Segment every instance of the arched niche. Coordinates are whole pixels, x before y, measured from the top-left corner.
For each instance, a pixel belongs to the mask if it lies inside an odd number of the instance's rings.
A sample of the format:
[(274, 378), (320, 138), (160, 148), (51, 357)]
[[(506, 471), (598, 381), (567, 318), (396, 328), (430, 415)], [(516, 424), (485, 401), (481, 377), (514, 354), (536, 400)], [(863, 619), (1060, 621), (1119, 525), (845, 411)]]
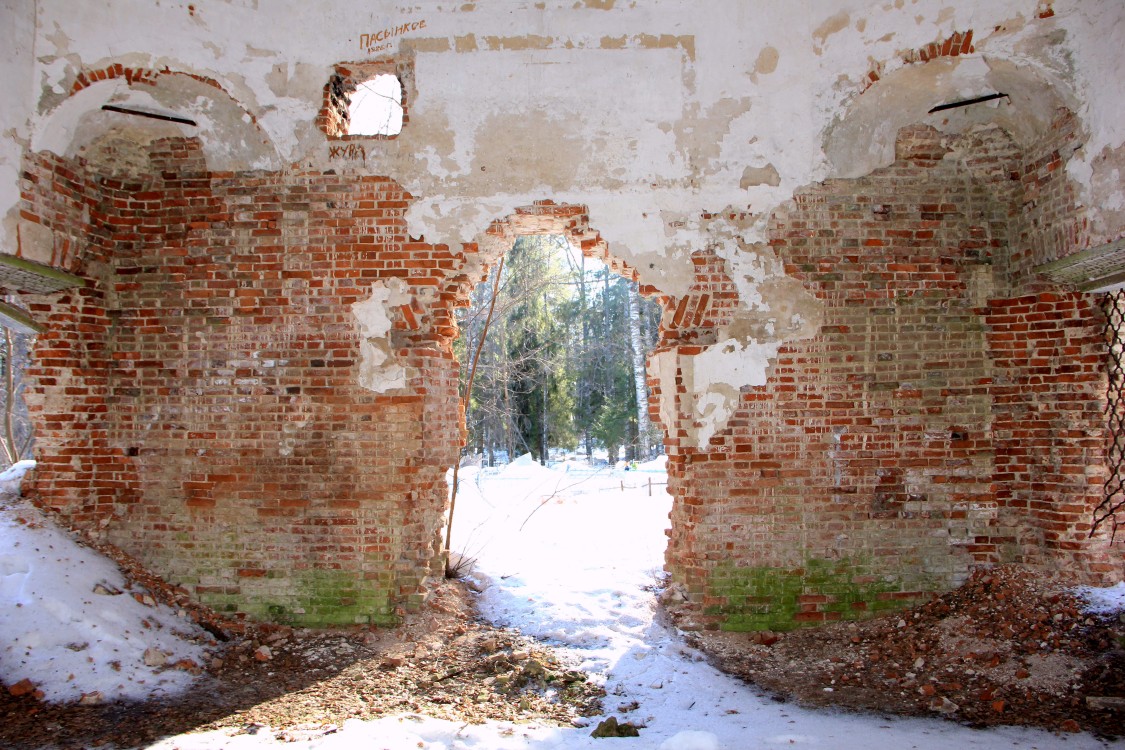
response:
[[(947, 133), (965, 133), (977, 126), (994, 124), (1004, 129), (1016, 142), (1025, 147), (1040, 139), (1050, 128), (1060, 108), (1076, 109), (1078, 103), (1062, 83), (1043, 71), (1003, 59), (969, 56), (938, 58), (925, 63), (907, 65), (888, 74), (856, 97), (838, 120), (825, 131), (824, 148), (831, 165), (831, 177), (855, 178), (894, 162), (896, 136), (901, 128), (914, 124), (928, 125)], [(989, 101), (931, 112), (935, 107), (967, 101), (994, 94), (1006, 95)]]
[(83, 157), (98, 172), (131, 175), (145, 172), (148, 146), (154, 141), (167, 138), (195, 138), (201, 143), (208, 170), (218, 172), (280, 169), (281, 163), (275, 147), (252, 114), (211, 79), (180, 71), (133, 71), (116, 65), (77, 82), (73, 93), (42, 118), (31, 139), (31, 151), (49, 151), (68, 158)]

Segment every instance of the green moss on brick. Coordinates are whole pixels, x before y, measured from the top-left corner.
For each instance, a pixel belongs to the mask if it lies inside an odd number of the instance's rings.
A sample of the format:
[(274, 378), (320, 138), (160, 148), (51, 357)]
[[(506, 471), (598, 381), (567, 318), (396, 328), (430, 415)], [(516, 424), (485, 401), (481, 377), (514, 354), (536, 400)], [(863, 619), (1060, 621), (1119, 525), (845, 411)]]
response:
[(364, 580), (354, 573), (336, 570), (310, 570), (293, 574), (285, 584), (286, 594), (272, 597), (268, 592), (244, 591), (240, 594), (204, 593), (200, 597), (203, 602), (219, 611), (240, 611), (254, 619), (304, 627), (321, 627), (369, 624), (384, 626), (397, 625), (400, 620), (396, 614), (392, 593), (394, 589), (393, 580)]
[[(903, 589), (901, 581), (881, 579), (871, 580), (867, 566), (855, 560), (830, 560), (811, 558), (801, 568), (792, 570), (764, 567), (738, 567), (732, 564), (723, 565), (712, 572), (707, 592), (708, 598), (724, 602), (707, 608), (705, 614), (719, 619), (721, 629), (735, 631), (773, 630), (786, 631), (827, 621), (862, 619), (887, 610), (905, 607), (913, 603), (912, 599), (892, 596)], [(808, 603), (807, 611), (803, 611), (802, 603)]]

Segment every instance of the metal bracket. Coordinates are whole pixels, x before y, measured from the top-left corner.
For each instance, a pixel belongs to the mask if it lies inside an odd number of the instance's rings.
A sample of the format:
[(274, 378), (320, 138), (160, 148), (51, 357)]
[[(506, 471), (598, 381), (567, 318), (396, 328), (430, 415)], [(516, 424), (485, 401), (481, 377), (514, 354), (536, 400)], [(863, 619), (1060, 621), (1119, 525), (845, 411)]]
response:
[(1113, 242), (1080, 252), (1037, 267), (1033, 270), (1061, 285), (1071, 286), (1085, 292), (1098, 293), (1111, 291), (1125, 287), (1125, 237)]
[(65, 289), (84, 286), (86, 282), (83, 278), (44, 264), (11, 255), (0, 253), (0, 287), (13, 291), (35, 294), (51, 294)]

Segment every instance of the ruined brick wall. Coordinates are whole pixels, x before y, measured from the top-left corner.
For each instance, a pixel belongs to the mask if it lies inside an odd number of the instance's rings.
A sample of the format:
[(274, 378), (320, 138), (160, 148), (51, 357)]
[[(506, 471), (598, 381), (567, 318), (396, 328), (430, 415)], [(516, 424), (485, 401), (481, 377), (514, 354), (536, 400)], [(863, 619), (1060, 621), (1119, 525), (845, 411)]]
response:
[(997, 469), (997, 498), (1006, 512), (1011, 535), (1002, 541), (1006, 559), (1019, 559), (1049, 570), (1075, 572), (1094, 579), (1120, 570), (1125, 549), (1120, 543), (1110, 546), (1104, 533), (1089, 537), (1094, 508), (1102, 501), (1106, 476), (1106, 361), (1107, 351), (1098, 296), (1054, 288), (1035, 272), (1035, 267), (1090, 247), (1090, 240), (1083, 210), (1065, 168), (1066, 160), (1083, 143), (1074, 114), (1063, 110), (1041, 141), (1020, 155), (1018, 173), (1020, 188), (1013, 213), (1011, 250), (1002, 285), (985, 310), (989, 351), (996, 370), (993, 387), (994, 434)]
[[(370, 298), (372, 285), (400, 278), (409, 295), (448, 308), (436, 294), (450, 257), (442, 249), (408, 241), (403, 218), (407, 195), (387, 178), (307, 174), (231, 175), (206, 173), (191, 142), (157, 143), (152, 155), (158, 176), (136, 184), (101, 184), (111, 233), (111, 270), (96, 286), (111, 325), (94, 360), (82, 330), (68, 326), (75, 303), (67, 297), (52, 301), (51, 310), (75, 387), (49, 375), (45, 348), (36, 349), (35, 398), (87, 419), (84, 391), (101, 394), (103, 435), (91, 436), (70, 423), (43, 435), (36, 453), (45, 461), (35, 490), (79, 526), (102, 525), (105, 536), (211, 605), (290, 622), (391, 622), (397, 606), (416, 602), (421, 583), (437, 563), (437, 534), (446, 497), (444, 472), (456, 455), (456, 365), (451, 352), (424, 308), (390, 310), (394, 355), (405, 368), (406, 386), (377, 393), (357, 384), (361, 332), (351, 305)], [(114, 458), (125, 465), (109, 503), (83, 512), (107, 482), (67, 464), (71, 442), (88, 462)]]
[(702, 605), (703, 620), (734, 628), (778, 628), (856, 616), (905, 603), (959, 583), (973, 564), (1016, 561), (1069, 570), (1093, 580), (1108, 570), (1105, 553), (1083, 538), (1100, 487), (1104, 438), (1101, 321), (1091, 298), (1061, 292), (1013, 293), (1032, 273), (1022, 269), (1029, 222), (1055, 235), (1068, 206), (1024, 204), (1026, 176), (1043, 157), (1023, 154), (998, 129), (953, 140), (925, 127), (902, 131), (894, 165), (857, 180), (833, 180), (804, 191), (772, 219), (771, 243), (790, 273), (825, 304), (826, 318), (817, 338), (783, 347), (764, 387), (744, 388), (739, 411), (703, 450), (671, 444), (672, 482), (678, 496), (668, 557), (670, 571)]
[[(456, 459), (459, 433), (453, 311), (515, 235), (559, 231), (624, 275), (634, 275), (589, 226), (585, 208), (542, 202), (493, 225), (484, 244), (456, 252), (407, 237), (404, 213), (410, 197), (388, 177), (299, 172), (235, 174), (208, 172), (194, 141), (154, 142), (144, 174), (113, 177), (81, 161), (30, 154), (24, 177), (24, 220), (50, 228), (65, 264), (91, 281), (86, 289), (30, 300), (33, 314), (51, 327), (36, 349), (29, 393), (40, 434), (34, 492), (75, 525), (98, 531), (207, 603), (258, 617), (299, 623), (394, 622), (398, 606), (418, 603), (426, 576), (438, 572), (446, 470)], [(667, 568), (699, 604), (703, 623), (735, 628), (785, 628), (893, 608), (958, 583), (973, 564), (1018, 561), (1096, 578), (1120, 562), (1101, 540), (1085, 537), (1103, 477), (1104, 347), (1095, 299), (1046, 287), (1033, 267), (1071, 248), (1082, 227), (1060, 164), (1074, 136), (1066, 118), (1035, 150), (1020, 148), (996, 128), (953, 139), (922, 127), (903, 131), (895, 164), (863, 178), (812, 185), (771, 218), (769, 244), (788, 277), (824, 306), (818, 335), (781, 346), (764, 386), (743, 388), (735, 414), (700, 448), (690, 438), (691, 416), (660, 414), (670, 386), (681, 404), (691, 400), (683, 377), (654, 378), (653, 418), (664, 419), (674, 505)], [(762, 338), (716, 245), (694, 251), (695, 284), (680, 298), (646, 287), (665, 306), (660, 348), (688, 361), (737, 324), (741, 335)], [(389, 362), (402, 368), (402, 382), (372, 390), (365, 350), (373, 341), (355, 310), (379, 298), (385, 302)], [(713, 215), (715, 237), (749, 216)]]
[(94, 280), (106, 274), (111, 232), (109, 221), (115, 199), (111, 190), (76, 164), (47, 153), (27, 156), (21, 175), (21, 220), (49, 230), (52, 262), (91, 280), (86, 286), (48, 296), (27, 296), (23, 301), (34, 318), (46, 328), (32, 349), (25, 396), (35, 430), (35, 456), (38, 462), (34, 491), (42, 503), (62, 512), (68, 522), (91, 529), (111, 516), (130, 486), (129, 468), (111, 444), (112, 414), (109, 406), (110, 372), (112, 365), (110, 334), (112, 320), (106, 304), (107, 285)]

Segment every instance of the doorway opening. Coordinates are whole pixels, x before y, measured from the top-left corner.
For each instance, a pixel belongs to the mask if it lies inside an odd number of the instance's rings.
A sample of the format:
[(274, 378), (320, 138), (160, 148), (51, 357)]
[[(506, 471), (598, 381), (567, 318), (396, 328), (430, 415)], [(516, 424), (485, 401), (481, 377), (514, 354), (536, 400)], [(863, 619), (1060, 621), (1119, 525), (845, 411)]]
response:
[(482, 612), (494, 622), (575, 650), (575, 657), (601, 670), (614, 644), (634, 643), (653, 622), (655, 589), (662, 584), (671, 505), (662, 435), (650, 422), (645, 360), (656, 342), (662, 308), (643, 298), (627, 270), (606, 256), (608, 264), (584, 254), (571, 234), (540, 230), (507, 237), (510, 244), (457, 318), (462, 332), (454, 347), (462, 367), (461, 390), (467, 438), (458, 465), (451, 470), (452, 499), (447, 536), (447, 576), (472, 579), (482, 592)]
[(585, 255), (560, 234), (519, 235), (505, 258), (474, 291), (469, 306), (459, 312), (461, 335), (454, 346), (462, 365), (461, 381), (468, 437), (462, 456), (491, 468), (527, 455), (545, 467), (567, 460), (583, 460), (594, 466), (617, 465), (619, 461), (637, 463), (652, 460), (664, 450), (661, 438), (649, 418), (645, 359), (656, 343), (660, 306), (640, 296), (636, 283), (612, 271), (606, 264)]

